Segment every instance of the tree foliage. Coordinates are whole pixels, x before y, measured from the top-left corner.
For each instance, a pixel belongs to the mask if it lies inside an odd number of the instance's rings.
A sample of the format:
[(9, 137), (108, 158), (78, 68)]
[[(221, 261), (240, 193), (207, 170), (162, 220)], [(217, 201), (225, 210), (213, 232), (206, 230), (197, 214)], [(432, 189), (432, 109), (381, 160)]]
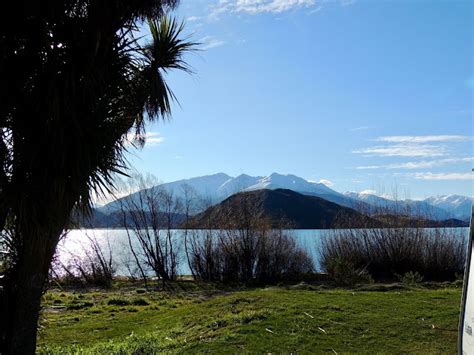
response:
[[(114, 173), (123, 172), (126, 165), (123, 155), (130, 131), (135, 133), (134, 143), (142, 146), (144, 142), (144, 127), (146, 120), (157, 120), (170, 114), (170, 104), (174, 96), (165, 80), (166, 71), (175, 69), (190, 71), (182, 56), (195, 45), (183, 36), (183, 25), (165, 15), (176, 5), (177, 0), (52, 0), (46, 1), (20, 0), (12, 3), (0, 13), (0, 222), (3, 235), (9, 234), (9, 258), (2, 284), (1, 301), (0, 343), (4, 352), (32, 352), (34, 348), (40, 297), (54, 250), (63, 231), (68, 225), (72, 211), (77, 208), (87, 211), (90, 204), (92, 191), (108, 191)], [(146, 21), (149, 25), (152, 36), (150, 43), (134, 36), (140, 24)]]

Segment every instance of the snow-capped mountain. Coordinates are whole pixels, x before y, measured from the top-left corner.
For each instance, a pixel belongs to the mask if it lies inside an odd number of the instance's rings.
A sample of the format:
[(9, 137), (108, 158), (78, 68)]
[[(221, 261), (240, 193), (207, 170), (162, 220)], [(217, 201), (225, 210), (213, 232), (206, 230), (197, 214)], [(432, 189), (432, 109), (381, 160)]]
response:
[[(373, 211), (374, 207), (381, 208), (387, 208), (387, 212), (394, 211), (409, 211), (413, 214), (440, 220), (450, 218), (469, 220), (471, 211), (472, 198), (456, 195), (431, 197), (421, 201), (413, 200), (394, 201), (374, 194), (351, 192), (340, 193), (321, 183), (312, 182), (294, 175), (286, 175), (275, 173), (264, 177), (260, 176), (251, 176), (244, 174), (234, 177), (221, 173), (181, 180), (160, 184), (159, 187), (173, 193), (174, 198), (184, 197), (185, 187), (191, 188), (197, 196), (204, 200), (201, 209), (220, 202), (232, 195), (239, 192), (267, 189), (274, 190), (279, 188), (292, 190), (307, 195), (316, 196), (343, 206), (350, 207), (363, 212)], [(120, 204), (117, 200), (97, 209), (103, 213), (110, 213), (120, 209)], [(136, 198), (138, 194), (132, 194), (122, 198)]]
[(159, 186), (168, 191), (172, 192), (174, 196), (179, 197), (183, 195), (185, 186), (188, 186), (193, 189), (196, 194), (205, 198), (209, 198), (212, 200), (219, 199), (221, 194), (218, 189), (235, 178), (223, 173), (218, 173), (211, 175), (198, 177), (187, 179), (180, 180), (168, 183), (164, 183)]
[(288, 189), (304, 194), (320, 197), (329, 201), (348, 207), (354, 207), (357, 201), (336, 191), (321, 183), (311, 182), (297, 176), (289, 174), (290, 175), (285, 175), (274, 173), (270, 175), (259, 179), (256, 184), (250, 186), (242, 191), (253, 191), (263, 189), (270, 189), (272, 190), (281, 188)]
[[(195, 194), (207, 200), (212, 204), (220, 202), (224, 198), (220, 197), (219, 188), (229, 181), (235, 179), (224, 173), (218, 173), (216, 174), (179, 180), (172, 182), (160, 184), (158, 186), (172, 193), (175, 198), (183, 198), (187, 187), (190, 187)], [(123, 199), (138, 199), (138, 193), (134, 193), (111, 202), (101, 207), (97, 208), (100, 212), (108, 214), (120, 210), (121, 203), (119, 202)]]
[(258, 179), (255, 184), (250, 186), (245, 189), (247, 191), (251, 191), (263, 189), (269, 189), (273, 190), (279, 188), (288, 189), (299, 192), (304, 192), (316, 194), (340, 194), (321, 183), (310, 182), (304, 179), (294, 175), (283, 175), (274, 173), (268, 176)]
[(257, 176), (259, 177), (254, 177), (244, 174), (242, 174), (234, 178), (229, 179), (217, 189), (217, 195), (222, 198), (225, 198), (235, 193), (243, 191), (250, 186), (257, 184), (263, 177)]
[[(294, 175), (285, 175), (274, 173), (265, 177), (258, 176), (254, 177), (244, 174), (234, 177), (222, 173), (217, 174), (176, 181), (159, 185), (159, 187), (171, 192), (178, 198), (183, 196), (186, 186), (190, 187), (201, 198), (213, 204), (217, 203), (238, 192), (247, 191), (253, 191), (263, 189), (269, 189), (273, 190), (278, 188), (289, 189), (301, 193), (309, 195), (317, 196), (338, 204), (351, 207), (356, 203), (353, 199), (333, 190), (321, 183), (310, 182)], [(114, 201), (98, 209), (102, 212), (109, 213), (120, 209), (120, 202)], [(132, 194), (123, 198), (134, 198), (134, 194)]]
[(383, 208), (387, 208), (391, 206), (392, 206), (393, 201), (376, 195), (374, 194), (362, 192), (356, 192), (348, 191), (343, 193), (345, 194), (343, 195), (353, 198), (353, 199), (365, 202), (373, 206), (375, 206)]
[(372, 212), (379, 213), (388, 213), (407, 214), (414, 215), (431, 219), (440, 220), (451, 218), (450, 214), (445, 210), (436, 206), (432, 205), (425, 201), (413, 200), (408, 199), (402, 200), (397, 200), (397, 201), (368, 193), (345, 192), (344, 195), (345, 195), (366, 203), (370, 205)]
[(446, 195), (434, 197), (430, 197), (423, 200), (411, 200), (409, 199), (396, 201), (369, 193), (345, 192), (344, 195), (369, 204), (375, 208), (385, 208), (389, 210), (409, 211), (413, 214), (418, 214), (422, 216), (427, 216), (434, 219), (443, 219), (454, 218), (462, 220), (469, 220), (470, 216), (473, 199), (469, 197), (457, 195)]
[(426, 202), (433, 206), (441, 208), (447, 211), (452, 217), (464, 220), (469, 220), (471, 212), (471, 207), (474, 201), (474, 198), (470, 197), (463, 196), (457, 195), (441, 195), (443, 196), (430, 197), (424, 200)]

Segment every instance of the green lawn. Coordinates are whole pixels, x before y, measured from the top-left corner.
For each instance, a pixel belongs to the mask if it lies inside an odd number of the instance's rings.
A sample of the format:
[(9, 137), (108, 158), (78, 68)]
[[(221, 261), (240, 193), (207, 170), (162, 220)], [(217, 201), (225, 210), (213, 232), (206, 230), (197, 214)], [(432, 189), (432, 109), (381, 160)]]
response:
[(58, 290), (49, 291), (44, 297), (44, 306), (39, 335), (39, 352), (90, 353), (117, 352), (123, 353), (178, 352), (198, 352), (209, 351), (214, 353), (259, 352), (297, 352), (318, 353), (373, 352), (394, 353), (406, 352), (429, 353), (455, 353), (461, 289), (450, 285), (434, 289), (407, 289), (373, 285), (364, 289), (345, 290), (325, 289), (302, 285), (290, 287), (274, 287), (231, 291), (227, 290), (201, 289), (190, 283), (183, 283), (176, 292), (145, 291), (131, 287), (119, 287), (109, 291), (69, 292)]

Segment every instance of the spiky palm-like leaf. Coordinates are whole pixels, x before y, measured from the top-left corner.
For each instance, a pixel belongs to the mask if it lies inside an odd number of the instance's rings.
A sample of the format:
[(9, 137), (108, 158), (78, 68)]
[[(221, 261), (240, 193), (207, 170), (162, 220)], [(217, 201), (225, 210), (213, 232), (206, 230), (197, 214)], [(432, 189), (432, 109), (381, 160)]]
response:
[[(13, 236), (14, 259), (2, 281), (4, 291), (0, 293), (0, 353), (32, 353), (42, 287), (58, 240), (69, 221), (73, 209), (80, 207), (86, 211), (91, 202), (90, 194), (92, 190), (107, 191), (113, 182), (114, 174), (125, 171), (126, 163), (124, 157), (127, 133), (134, 130), (143, 144), (145, 121), (167, 117), (170, 112), (173, 95), (165, 80), (165, 71), (174, 69), (189, 71), (182, 56), (194, 46), (186, 39), (181, 39), (183, 26), (163, 15), (178, 1), (174, 0), (73, 0), (51, 1), (19, 0), (9, 4), (9, 11), (0, 12), (0, 173), (0, 223), (3, 231), (7, 226)], [(142, 46), (131, 36), (139, 22), (149, 18), (152, 41)]]
[(175, 96), (164, 79), (164, 76), (168, 70), (180, 70), (191, 73), (191, 69), (183, 59), (183, 55), (196, 47), (196, 43), (189, 41), (189, 38), (182, 38), (182, 34), (184, 29), (184, 22), (178, 23), (176, 19), (166, 16), (158, 20), (148, 19), (149, 28), (152, 36), (152, 41), (141, 49), (144, 56), (146, 64), (146, 68), (143, 73), (148, 83), (147, 87), (149, 96), (145, 106), (147, 114), (151, 117), (164, 117), (170, 114), (171, 110), (171, 101), (175, 100)]

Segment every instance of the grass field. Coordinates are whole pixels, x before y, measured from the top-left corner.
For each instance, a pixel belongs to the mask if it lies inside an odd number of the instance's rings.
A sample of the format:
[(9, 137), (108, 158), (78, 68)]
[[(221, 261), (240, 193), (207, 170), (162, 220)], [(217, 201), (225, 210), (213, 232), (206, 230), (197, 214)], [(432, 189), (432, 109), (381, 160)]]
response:
[(263, 352), (344, 353), (348, 352), (421, 353), (455, 353), (461, 289), (454, 284), (439, 285), (435, 288), (408, 288), (401, 285), (371, 285), (354, 289), (328, 289), (302, 284), (291, 286), (232, 290), (220, 289), (210, 286), (197, 287), (193, 282), (183, 282), (176, 285), (173, 291), (149, 291), (129, 285), (116, 286), (110, 291), (101, 290), (82, 292), (77, 291), (51, 290), (44, 297), (38, 348), (39, 353), (108, 353), (195, 352), (209, 351), (213, 353)]

